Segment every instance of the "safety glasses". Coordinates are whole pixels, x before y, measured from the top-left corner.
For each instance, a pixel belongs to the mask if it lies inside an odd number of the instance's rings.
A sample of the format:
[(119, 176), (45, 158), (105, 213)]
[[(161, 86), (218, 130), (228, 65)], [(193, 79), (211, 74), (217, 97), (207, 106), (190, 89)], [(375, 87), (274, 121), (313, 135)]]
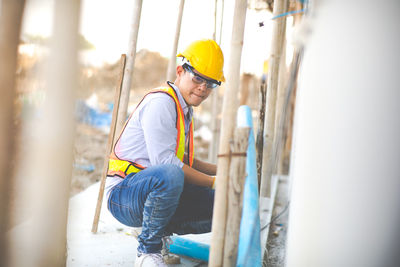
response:
[(186, 64), (184, 64), (183, 67), (187, 72), (191, 74), (192, 78), (192, 81), (197, 84), (201, 84), (205, 83), (207, 88), (209, 89), (213, 89), (220, 85), (220, 82), (214, 80), (210, 80), (203, 77), (193, 71), (192, 67)]

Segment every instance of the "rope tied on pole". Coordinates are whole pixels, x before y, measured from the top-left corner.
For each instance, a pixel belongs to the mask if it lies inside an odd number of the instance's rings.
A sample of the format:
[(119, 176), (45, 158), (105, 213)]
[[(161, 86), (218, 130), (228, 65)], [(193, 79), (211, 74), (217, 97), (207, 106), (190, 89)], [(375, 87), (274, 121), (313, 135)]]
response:
[(219, 154), (217, 155), (218, 159), (220, 157), (230, 157), (234, 156), (241, 157), (245, 157), (247, 156), (247, 152), (231, 152), (227, 154)]

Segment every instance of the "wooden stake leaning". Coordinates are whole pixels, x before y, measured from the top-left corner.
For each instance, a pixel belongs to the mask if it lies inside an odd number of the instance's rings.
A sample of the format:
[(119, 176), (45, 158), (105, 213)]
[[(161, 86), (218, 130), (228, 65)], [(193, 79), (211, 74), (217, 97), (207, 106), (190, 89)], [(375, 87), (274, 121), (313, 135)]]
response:
[(225, 236), (224, 255), (223, 266), (236, 266), (238, 251), (238, 244), (242, 211), (244, 186), (246, 175), (246, 153), (248, 145), (250, 130), (248, 127), (243, 127), (239, 128), (236, 128), (234, 135), (234, 139), (232, 151), (230, 175), (228, 190), (228, 210), (226, 230)]
[(106, 178), (108, 170), (108, 166), (109, 156), (112, 151), (114, 145), (115, 139), (116, 126), (118, 118), (118, 113), (120, 102), (123, 78), (125, 70), (126, 62), (126, 54), (122, 54), (120, 61), (120, 70), (118, 86), (116, 87), (115, 94), (113, 111), (112, 118), (109, 135), (104, 162), (101, 179), (100, 186), (96, 208), (92, 228), (92, 233), (97, 233), (99, 220), (103, 198)]

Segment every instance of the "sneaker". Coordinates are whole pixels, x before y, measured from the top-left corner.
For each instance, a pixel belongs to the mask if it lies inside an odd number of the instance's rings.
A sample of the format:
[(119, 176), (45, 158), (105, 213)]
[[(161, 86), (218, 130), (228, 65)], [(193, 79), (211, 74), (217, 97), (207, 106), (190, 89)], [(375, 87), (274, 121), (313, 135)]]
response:
[[(167, 236), (168, 237), (163, 237), (162, 240), (163, 245), (162, 247), (161, 254), (165, 263), (168, 264), (180, 264), (181, 262), (180, 257), (176, 255), (169, 253), (169, 245), (173, 243), (172, 242), (171, 238)], [(132, 234), (134, 237), (134, 238), (138, 239), (138, 237), (141, 233), (142, 229), (141, 227), (133, 227), (132, 230)]]
[(156, 267), (154, 266), (163, 267), (167, 267), (167, 266), (163, 260), (163, 255), (162, 257), (161, 253), (144, 253), (140, 254), (138, 253), (136, 257), (135, 264), (134, 266), (137, 267)]

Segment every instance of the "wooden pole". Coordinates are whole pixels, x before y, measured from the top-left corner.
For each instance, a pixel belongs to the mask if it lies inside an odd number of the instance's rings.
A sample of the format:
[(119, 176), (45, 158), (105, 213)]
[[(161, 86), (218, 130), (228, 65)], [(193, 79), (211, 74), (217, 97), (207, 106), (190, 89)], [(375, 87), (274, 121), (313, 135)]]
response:
[(216, 28), (217, 22), (217, 6), (218, 0), (215, 0), (214, 3), (214, 23), (213, 36), (213, 40), (216, 41), (216, 30), (217, 26)]
[(72, 172), (74, 136), (75, 130), (74, 116), (75, 94), (78, 84), (77, 80), (78, 54), (78, 37), (80, 6), (80, 0), (55, 1), (54, 11), (53, 33), (50, 44), (50, 52), (46, 69), (46, 96), (40, 111), (40, 116), (29, 131), (31, 138), (28, 143), (23, 158), (17, 165), (26, 170), (22, 173), (25, 184), (31, 185), (28, 192), (21, 197), (24, 205), (29, 206), (33, 216), (23, 226), (13, 240), (19, 244), (13, 252), (13, 263), (9, 266), (65, 266), (67, 250), (66, 245), (68, 205), (69, 201)]
[[(214, 90), (214, 91), (212, 95), (212, 101), (211, 106), (212, 104), (211, 114), (212, 114), (210, 122), (210, 127), (212, 134), (212, 140), (210, 141), (208, 153), (208, 161), (214, 163), (216, 163), (216, 158), (219, 136), (219, 128), (218, 130), (219, 120), (218, 115), (220, 111), (219, 106), (219, 101), (220, 97), (219, 96), (219, 91), (222, 89), (219, 87)], [(217, 10), (217, 4), (218, 0), (215, 0), (214, 11), (214, 29), (213, 38), (215, 42), (216, 40)], [(221, 21), (221, 25), (220, 25), (222, 28), (222, 18)], [(223, 13), (223, 9), (222, 7), (222, 12), (220, 13)]]
[(294, 92), (296, 87), (299, 67), (303, 49), (299, 46), (294, 53), (294, 56), (291, 68), (290, 78), (288, 81), (288, 87), (284, 90), (284, 94), (282, 97), (282, 104), (280, 108), (280, 113), (281, 115), (278, 120), (276, 126), (276, 132), (275, 134), (276, 138), (272, 152), (273, 165), (273, 170), (276, 170), (280, 159), (284, 149), (284, 136), (289, 126), (290, 111), (291, 111), (290, 103), (293, 98)]
[(240, 105), (246, 105), (249, 100), (247, 99), (249, 99), (250, 89), (249, 90), (251, 79), (253, 78), (252, 74), (247, 73), (243, 73), (241, 78), (240, 97)]
[[(262, 172), (260, 192), (260, 196), (270, 198), (271, 194), (272, 160), (271, 160), (275, 129), (275, 118), (276, 100), (279, 75), (279, 67), (286, 27), (286, 16), (273, 20), (271, 52), (269, 59), (269, 68), (267, 88), (267, 108), (264, 126), (264, 140), (263, 155)], [(274, 3), (273, 16), (276, 16), (286, 12), (288, 7), (288, 0), (275, 0)]]
[(222, 41), (222, 31), (223, 27), (224, 11), (224, 0), (221, 0), (222, 4), (221, 2), (221, 13), (220, 26), (219, 39), (218, 44), (221, 45)]
[(118, 86), (116, 87), (114, 99), (114, 104), (110, 129), (104, 162), (98, 197), (94, 218), (92, 226), (92, 233), (97, 233), (98, 228), (98, 224), (102, 205), (106, 179), (108, 170), (109, 155), (111, 154), (114, 143), (115, 143), (116, 123), (118, 119), (117, 117), (120, 103), (122, 85), (123, 77), (125, 69), (126, 61), (126, 54), (122, 54), (120, 61), (120, 70)]
[(12, 162), (15, 152), (14, 144), (15, 142), (14, 138), (15, 134), (14, 123), (14, 103), (16, 84), (16, 72), (18, 48), (22, 18), (25, 1), (7, 0), (1, 2), (0, 16), (0, 86), (2, 94), (0, 101), (0, 181), (0, 266), (9, 266), (8, 261), (8, 245), (5, 234), (9, 226), (11, 217), (10, 201), (12, 188), (13, 176), (13, 166)]
[(216, 158), (218, 144), (219, 136), (219, 126), (218, 128), (219, 122), (219, 116), (218, 118), (219, 112), (219, 98), (220, 100), (219, 94), (219, 90), (224, 88), (221, 88), (217, 87), (213, 93), (212, 91), (212, 97), (211, 124), (210, 126), (212, 134), (212, 139), (210, 142), (208, 153), (208, 158), (209, 162), (216, 163), (217, 157)]
[(170, 81), (174, 81), (176, 77), (176, 58), (177, 50), (180, 34), (183, 12), (185, 0), (180, 0), (179, 9), (176, 27), (175, 36), (173, 47), (171, 55), (168, 66), (167, 76), (167, 80)]
[(127, 113), (130, 95), (130, 91), (136, 54), (137, 40), (139, 29), (141, 13), (142, 4), (142, 0), (134, 0), (133, 20), (131, 28), (128, 52), (125, 71), (123, 79), (121, 95), (121, 100), (117, 118), (116, 131), (117, 133), (121, 132), (121, 131), (126, 120)]
[(259, 99), (259, 110), (258, 112), (259, 116), (257, 133), (256, 142), (256, 159), (257, 173), (258, 183), (260, 186), (261, 182), (262, 167), (263, 149), (264, 139), (263, 137), (265, 116), (266, 92), (267, 87), (265, 83), (260, 84)]
[(221, 135), (220, 139), (219, 150), (218, 166), (216, 184), (216, 190), (212, 226), (212, 234), (209, 266), (222, 266), (223, 262), (223, 258), (226, 220), (227, 216), (227, 189), (229, 177), (230, 160), (229, 156), (230, 150), (230, 144), (233, 137), (234, 124), (238, 105), (238, 101), (237, 97), (239, 88), (240, 66), (244, 32), (247, 4), (247, 0), (236, 0), (235, 5), (233, 28), (230, 55), (230, 61), (227, 78), (226, 89), (224, 96), (222, 111)]
[(228, 191), (228, 211), (225, 237), (224, 255), (223, 266), (236, 266), (238, 250), (238, 244), (242, 211), (243, 201), (243, 193), (246, 174), (246, 153), (248, 145), (250, 130), (248, 127), (236, 128), (234, 135), (234, 140), (232, 149), (233, 155), (231, 159), (230, 177)]
[[(279, 68), (279, 76), (278, 80), (277, 97), (276, 107), (275, 126), (275, 132), (274, 136), (277, 137), (277, 131), (283, 111), (285, 102), (286, 90), (286, 86), (288, 78), (287, 72), (286, 61), (286, 37), (284, 40)], [(273, 174), (275, 170), (277, 174), (282, 174), (282, 165), (279, 163), (277, 167), (273, 172)], [(279, 141), (280, 142), (282, 140), (275, 140), (275, 142)]]

